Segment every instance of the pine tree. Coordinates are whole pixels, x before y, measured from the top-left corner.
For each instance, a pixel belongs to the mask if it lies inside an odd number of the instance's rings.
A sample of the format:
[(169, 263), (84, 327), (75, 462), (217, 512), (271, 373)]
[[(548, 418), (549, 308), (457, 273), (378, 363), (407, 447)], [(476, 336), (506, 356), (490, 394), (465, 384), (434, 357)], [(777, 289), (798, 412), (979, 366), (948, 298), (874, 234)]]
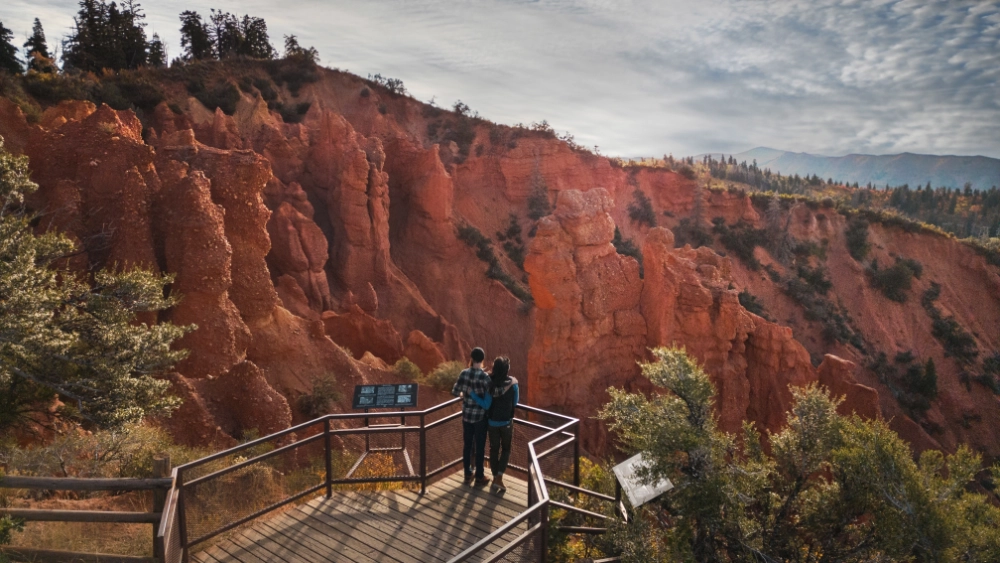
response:
[(137, 68), (146, 64), (148, 56), (146, 39), (143, 21), (144, 17), (139, 4), (133, 0), (124, 0), (120, 6), (114, 2), (107, 4), (102, 0), (81, 0), (73, 31), (64, 44), (63, 60), (71, 67), (87, 71), (98, 72), (104, 69), (116, 70)]
[(172, 278), (140, 270), (122, 272), (107, 270), (89, 274), (65, 270), (65, 258), (76, 250), (70, 238), (55, 232), (36, 234), (32, 225), (35, 218), (25, 206), (25, 198), (38, 187), (28, 179), (28, 159), (4, 152), (0, 144), (0, 331), (0, 432), (50, 419), (53, 401), (57, 396), (65, 405), (55, 416), (82, 418), (99, 427), (116, 427), (141, 420), (147, 414), (168, 411), (178, 404), (176, 399), (165, 394), (170, 383), (155, 376), (167, 371), (187, 353), (171, 349), (173, 342), (193, 327), (181, 328), (166, 322), (151, 326), (136, 321), (137, 314), (165, 310), (177, 301), (165, 296), (164, 289)]
[(28, 69), (37, 72), (50, 73), (55, 71), (55, 66), (48, 49), (47, 42), (44, 31), (39, 19), (35, 18), (32, 29), (32, 33), (23, 46), (26, 50), (26, 57)]
[(154, 33), (148, 45), (148, 65), (154, 67), (162, 67), (166, 66), (168, 57), (167, 54), (166, 47), (158, 35), (159, 34)]
[(4, 71), (13, 74), (20, 74), (22, 70), (21, 62), (17, 56), (18, 50), (11, 42), (13, 34), (11, 30), (3, 26), (2, 22), (0, 22), (0, 72)]
[(301, 47), (295, 35), (286, 35), (284, 38), (284, 58), (298, 58), (307, 60), (313, 63), (319, 63), (319, 58), (318, 51), (313, 47), (305, 48)]
[(191, 11), (185, 11), (180, 14), (181, 28), (181, 45), (184, 50), (183, 58), (188, 61), (197, 60), (211, 59), (216, 57), (213, 44), (206, 24), (198, 13)]

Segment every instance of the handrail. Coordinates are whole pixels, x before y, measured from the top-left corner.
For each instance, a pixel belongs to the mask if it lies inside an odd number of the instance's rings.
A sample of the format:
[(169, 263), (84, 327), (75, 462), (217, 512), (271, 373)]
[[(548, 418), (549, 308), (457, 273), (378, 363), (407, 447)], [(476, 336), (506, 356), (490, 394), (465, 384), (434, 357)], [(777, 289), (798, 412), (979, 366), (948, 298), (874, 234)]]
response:
[[(462, 398), (455, 398), (423, 410), (370, 413), (346, 413), (330, 414), (216, 453), (174, 468), (174, 487), (170, 490), (158, 536), (164, 540), (172, 532), (178, 532), (184, 559), (189, 548), (324, 488), (329, 496), (334, 485), (395, 482), (419, 482), (422, 493), (429, 479), (461, 463), (461, 458), (453, 460), (449, 457), (440, 460), (442, 465), (432, 469), (427, 468), (426, 453), (427, 432), (461, 418), (461, 412), (450, 413), (432, 422), (426, 420), (428, 416), (459, 403)], [(516, 408), (526, 416), (514, 419), (517, 424), (543, 433), (526, 443), (527, 467), (511, 465), (511, 469), (528, 473), (529, 504), (523, 511), (452, 559), (448, 563), (461, 563), (493, 544), (525, 521), (529, 524), (527, 531), (507, 543), (487, 560), (494, 561), (498, 553), (507, 553), (532, 537), (537, 537), (544, 557), (550, 506), (565, 508), (570, 506), (552, 502), (547, 484), (563, 486), (572, 492), (583, 492), (603, 500), (611, 498), (579, 487), (579, 419), (520, 403)], [(185, 490), (278, 455), (317, 442), (324, 445), (326, 460), (326, 476), (322, 483), (310, 487), (212, 530), (200, 531), (198, 537), (189, 540), (186, 521)], [(407, 432), (420, 434), (420, 457), (419, 470), (410, 469), (409, 475), (399, 473), (388, 476), (351, 477), (352, 468), (345, 478), (333, 478), (330, 466), (332, 436), (365, 434), (365, 452), (382, 451), (377, 448), (369, 449), (367, 435), (400, 433), (404, 441)], [(546, 477), (541, 466), (541, 459), (568, 446), (573, 446), (573, 485)], [(208, 463), (239, 454), (289, 436), (292, 441), (248, 458), (238, 457), (225, 466), (185, 482), (184, 473)], [(371, 427), (367, 421), (388, 418), (399, 419), (391, 426)], [(336, 422), (366, 419), (365, 427), (337, 427)], [(525, 419), (541, 415), (556, 423), (552, 426)], [(540, 453), (535, 450), (554, 437), (559, 442)], [(573, 507), (575, 512), (589, 516), (604, 516)], [(406, 425), (406, 417), (419, 418), (419, 425)], [(294, 434), (306, 435), (296, 440)]]
[(174, 481), (169, 478), (73, 478), (59, 477), (11, 476), (5, 476), (0, 479), (0, 488), (19, 489), (93, 491), (130, 491), (160, 489), (168, 489), (172, 487)]

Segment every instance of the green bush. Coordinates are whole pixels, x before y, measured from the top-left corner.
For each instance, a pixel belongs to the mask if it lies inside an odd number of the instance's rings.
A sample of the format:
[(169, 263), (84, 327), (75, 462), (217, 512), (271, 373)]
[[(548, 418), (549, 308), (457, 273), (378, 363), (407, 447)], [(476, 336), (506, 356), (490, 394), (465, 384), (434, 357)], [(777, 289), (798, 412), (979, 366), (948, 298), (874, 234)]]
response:
[(699, 222), (692, 218), (685, 218), (680, 220), (678, 227), (674, 230), (675, 238), (675, 247), (680, 248), (686, 245), (690, 244), (692, 248), (698, 248), (702, 246), (710, 246), (714, 243), (714, 239), (709, 231)]
[(821, 265), (813, 268), (806, 265), (798, 265), (797, 270), (798, 276), (804, 281), (818, 294), (826, 295), (832, 287), (832, 282), (828, 279), (826, 270)]
[(757, 297), (750, 293), (748, 289), (743, 289), (738, 295), (739, 303), (747, 310), (765, 319), (769, 319), (762, 302)]
[(392, 369), (394, 374), (405, 381), (416, 381), (421, 378), (422, 373), (419, 367), (413, 362), (404, 356), (395, 363)]
[(228, 81), (217, 85), (211, 88), (207, 88), (201, 79), (194, 79), (188, 83), (187, 87), (190, 93), (204, 105), (208, 110), (214, 110), (219, 107), (226, 115), (233, 115), (236, 110), (236, 106), (241, 97), (239, 89), (234, 83)]
[(651, 228), (656, 226), (656, 214), (652, 206), (651, 200), (637, 187), (633, 192), (633, 200), (628, 206), (628, 213), (631, 220), (635, 223), (644, 224)]
[(724, 219), (716, 216), (713, 220), (713, 232), (720, 235), (720, 241), (727, 250), (737, 256), (749, 268), (754, 271), (760, 270), (761, 265), (754, 255), (755, 248), (759, 246), (765, 246), (768, 240), (766, 230), (754, 228), (749, 224), (742, 220), (731, 227), (725, 224)]
[(448, 361), (440, 364), (429, 373), (421, 380), (421, 384), (430, 386), (441, 391), (447, 392), (451, 391), (460, 374), (466, 367), (462, 362), (456, 361)]
[(864, 259), (870, 251), (871, 246), (868, 240), (868, 235), (869, 223), (865, 220), (859, 217), (854, 217), (848, 223), (845, 233), (846, 244), (850, 254), (855, 260), (860, 261)]
[(534, 302), (529, 290), (505, 272), (494, 250), (491, 240), (475, 227), (464, 222), (457, 227), (457, 237), (467, 245), (476, 249), (476, 257), (488, 266), (486, 273), (487, 277), (497, 280), (509, 290), (513, 295), (526, 304)]
[(930, 286), (924, 293), (921, 300), (922, 305), (932, 320), (932, 335), (941, 343), (947, 357), (954, 357), (960, 364), (967, 365), (974, 363), (979, 354), (978, 346), (974, 337), (964, 329), (953, 316), (944, 317), (934, 303), (940, 295), (941, 286), (936, 282), (932, 282)]
[(911, 289), (913, 277), (918, 277), (913, 268), (917, 267), (917, 271), (922, 272), (922, 264), (913, 260), (901, 260), (897, 258), (896, 264), (888, 268), (879, 269), (877, 260), (873, 260), (865, 272), (872, 286), (880, 291), (890, 300), (902, 303), (907, 301), (907, 292)]
[(311, 392), (300, 396), (298, 402), (300, 412), (309, 419), (316, 418), (331, 413), (335, 405), (341, 398), (337, 385), (335, 374), (327, 373), (313, 379)]
[(522, 230), (517, 214), (511, 213), (509, 217), (508, 225), (505, 231), (496, 233), (497, 240), (502, 243), (502, 246), (508, 258), (523, 270), (527, 253), (527, 249), (521, 236)]

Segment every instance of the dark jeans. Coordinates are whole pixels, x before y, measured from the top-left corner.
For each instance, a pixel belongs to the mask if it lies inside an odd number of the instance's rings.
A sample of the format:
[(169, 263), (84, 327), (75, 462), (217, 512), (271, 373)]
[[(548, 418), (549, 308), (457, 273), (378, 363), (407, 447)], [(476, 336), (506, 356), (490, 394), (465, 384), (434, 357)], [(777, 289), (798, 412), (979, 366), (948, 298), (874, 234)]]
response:
[(513, 429), (513, 424), (501, 427), (490, 426), (488, 430), (490, 445), (490, 461), (491, 471), (494, 476), (505, 473), (510, 458)]
[(488, 421), (484, 419), (478, 422), (474, 423), (463, 422), (463, 456), (464, 474), (467, 477), (473, 474), (472, 468), (473, 454), (475, 457), (475, 476), (481, 479), (485, 479), (484, 466)]

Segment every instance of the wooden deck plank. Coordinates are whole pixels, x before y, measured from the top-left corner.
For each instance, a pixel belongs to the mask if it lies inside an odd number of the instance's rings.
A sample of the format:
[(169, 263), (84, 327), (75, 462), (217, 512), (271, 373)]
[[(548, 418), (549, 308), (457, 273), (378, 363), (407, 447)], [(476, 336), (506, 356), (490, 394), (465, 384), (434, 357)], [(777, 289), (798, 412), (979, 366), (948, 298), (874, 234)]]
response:
[(380, 553), (400, 563), (423, 563), (419, 557), (408, 551), (407, 547), (394, 545), (391, 535), (364, 521), (351, 519), (348, 515), (335, 515), (327, 513), (319, 507), (306, 507), (304, 511), (309, 516), (339, 529), (343, 533), (379, 549)]
[[(431, 485), (423, 495), (411, 490), (370, 491), (336, 491), (330, 500), (321, 496), (280, 515), (261, 521), (229, 538), (191, 557), (197, 563), (324, 563), (331, 561), (358, 563), (422, 563), (446, 561), (478, 542), (523, 512), (527, 506), (527, 482), (511, 476), (506, 479), (508, 493), (502, 497), (491, 494), (487, 488), (475, 488), (464, 485), (460, 475), (451, 475)], [(527, 523), (522, 523), (483, 550), (484, 559), (527, 531)]]
[[(311, 519), (301, 513), (289, 514), (287, 529), (282, 530), (287, 538), (294, 540), (308, 549), (324, 557), (350, 561), (358, 563), (375, 563), (375, 559), (369, 556), (374, 550), (367, 546), (353, 546), (349, 541), (344, 541), (340, 534), (332, 535), (327, 527), (324, 534), (309, 526)], [(271, 525), (272, 521), (264, 524)]]
[[(320, 508), (329, 514), (334, 515), (343, 520), (350, 519), (356, 522), (361, 530), (370, 527), (387, 536), (394, 545), (404, 549), (422, 561), (433, 561), (446, 560), (460, 552), (449, 548), (450, 542), (443, 542), (432, 534), (420, 530), (408, 521), (392, 517), (388, 509), (377, 503), (370, 505), (361, 504), (351, 500), (341, 498), (342, 502), (321, 504)], [(383, 512), (371, 509), (383, 507)]]

